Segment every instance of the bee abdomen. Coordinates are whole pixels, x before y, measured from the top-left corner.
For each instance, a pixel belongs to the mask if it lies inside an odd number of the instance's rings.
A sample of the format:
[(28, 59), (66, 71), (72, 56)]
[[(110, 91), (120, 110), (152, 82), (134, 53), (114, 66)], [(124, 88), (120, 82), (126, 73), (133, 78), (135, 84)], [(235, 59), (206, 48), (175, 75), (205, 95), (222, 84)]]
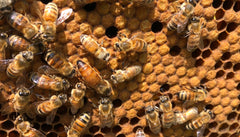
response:
[(27, 49), (30, 44), (28, 41), (16, 35), (13, 35), (8, 38), (8, 43), (14, 50), (18, 51), (22, 51), (27, 50)]
[(47, 21), (55, 22), (57, 20), (58, 14), (58, 9), (56, 4), (51, 2), (52, 3), (48, 3), (45, 8), (43, 16), (43, 18), (46, 22)]
[(11, 12), (8, 16), (7, 18), (7, 22), (14, 28), (19, 31), (22, 32), (23, 28), (24, 30), (25, 25), (29, 23), (29, 21), (26, 17), (19, 13), (15, 12)]

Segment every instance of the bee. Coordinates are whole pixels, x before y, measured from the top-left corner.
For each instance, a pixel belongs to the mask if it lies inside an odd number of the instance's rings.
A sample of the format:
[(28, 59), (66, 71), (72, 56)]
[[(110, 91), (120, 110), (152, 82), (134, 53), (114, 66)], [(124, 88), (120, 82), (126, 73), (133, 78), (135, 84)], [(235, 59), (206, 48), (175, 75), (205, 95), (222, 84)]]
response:
[(67, 100), (67, 95), (65, 94), (59, 94), (58, 96), (54, 95), (48, 100), (44, 101), (37, 105), (36, 110), (37, 114), (42, 115), (48, 115), (46, 119), (47, 124), (48, 123), (51, 123), (53, 121), (58, 108), (62, 106)]
[(14, 0), (0, 0), (0, 14), (3, 14), (11, 12), (13, 8), (12, 5), (12, 4)]
[(191, 3), (185, 2), (181, 5), (180, 10), (180, 11), (174, 15), (168, 23), (167, 26), (168, 29), (172, 31), (175, 30), (177, 30), (177, 33), (182, 33), (185, 29), (188, 23), (189, 18), (190, 18), (194, 11), (194, 7)]
[(23, 34), (26, 39), (31, 40), (36, 40), (37, 37), (38, 39), (39, 34), (39, 30), (37, 26), (31, 23), (27, 17), (19, 13), (12, 11), (14, 12), (9, 13), (7, 17), (7, 21), (9, 25), (10, 25), (15, 29)]
[(151, 131), (155, 134), (158, 134), (161, 130), (161, 125), (159, 117), (158, 108), (156, 107), (154, 107), (150, 105), (151, 106), (147, 106), (145, 109), (146, 116), (146, 120), (147, 120)]
[(27, 50), (28, 51), (32, 51), (34, 53), (38, 53), (42, 51), (41, 47), (39, 45), (35, 45), (38, 43), (31, 44), (30, 42), (23, 38), (19, 36), (15, 35), (10, 35), (12, 36), (8, 37), (8, 45), (15, 51), (23, 51)]
[(131, 79), (136, 76), (141, 72), (142, 68), (141, 66), (137, 65), (129, 67), (125, 70), (117, 70), (114, 72), (116, 73), (111, 75), (111, 79), (113, 82), (115, 84), (125, 82), (123, 81)]
[(33, 52), (29, 51), (23, 51), (21, 52), (15, 56), (13, 60), (8, 66), (6, 71), (7, 75), (11, 78), (15, 78), (19, 76), (23, 75), (24, 70), (25, 70), (31, 65), (29, 64), (33, 61), (34, 55), (33, 57)]
[(200, 101), (204, 101), (207, 96), (207, 91), (205, 87), (197, 87), (199, 88), (195, 88), (191, 90), (187, 89), (181, 91), (177, 93), (178, 99), (184, 101), (193, 101), (197, 102)]
[(42, 39), (48, 42), (52, 42), (55, 38), (56, 32), (56, 26), (60, 24), (69, 18), (73, 11), (71, 8), (66, 9), (60, 13), (62, 14), (60, 16), (58, 19), (58, 8), (56, 4), (52, 2), (49, 2), (45, 7), (43, 15), (42, 16), (40, 12), (38, 12), (38, 15), (42, 21), (41, 30), (40, 28)]
[(113, 105), (111, 101), (110, 102), (109, 98), (100, 98), (102, 99), (98, 102), (100, 103), (98, 107), (99, 109), (100, 120), (104, 128), (106, 126), (110, 128), (112, 125), (114, 121), (113, 110)]
[(7, 39), (8, 35), (5, 33), (0, 33), (0, 60), (1, 60), (5, 59), (6, 55), (5, 48), (6, 50), (7, 44)]
[(30, 75), (30, 80), (33, 84), (37, 84), (35, 85), (40, 88), (45, 89), (56, 91), (67, 90), (70, 86), (70, 82), (69, 84), (68, 80), (62, 78), (54, 75), (49, 75), (41, 74), (34, 72)]
[(73, 66), (70, 62), (66, 61), (68, 60), (56, 52), (50, 49), (48, 50), (47, 51), (45, 56), (45, 60), (48, 64), (49, 65), (56, 70), (61, 74), (64, 76), (73, 77), (75, 74), (75, 70)]
[(190, 130), (194, 130), (199, 128), (208, 123), (213, 117), (213, 113), (209, 110), (205, 110), (201, 112), (198, 117), (194, 119), (189, 123), (186, 125), (186, 129)]
[(203, 41), (201, 36), (201, 32), (203, 25), (203, 21), (198, 17), (192, 17), (190, 21), (190, 24), (188, 26), (188, 32), (189, 30), (188, 35), (189, 35), (188, 37), (187, 46), (187, 50), (190, 52), (197, 48), (198, 46), (201, 49), (205, 48), (204, 47)]
[(114, 48), (118, 51), (122, 51), (126, 52), (131, 51), (139, 52), (143, 52), (147, 51), (147, 46), (148, 46), (147, 42), (142, 39), (137, 37), (137, 35), (130, 38), (130, 39), (124, 34), (121, 33), (119, 34), (118, 35), (119, 42), (117, 42), (114, 44)]
[(24, 87), (22, 87), (18, 89), (17, 92), (14, 97), (13, 102), (12, 100), (14, 108), (16, 112), (24, 112), (25, 107), (30, 103), (31, 99), (31, 94), (30, 90)]
[(72, 114), (76, 114), (79, 108), (82, 108), (84, 104), (84, 100), (83, 98), (85, 95), (86, 87), (83, 83), (79, 82), (80, 83), (76, 83), (75, 88), (71, 90), (71, 98), (70, 96), (69, 100), (71, 104), (71, 112)]
[(142, 128), (138, 128), (136, 132), (136, 133), (135, 137), (146, 137), (144, 132)]
[(20, 115), (19, 115), (14, 122), (15, 126), (16, 124), (16, 129), (23, 135), (21, 136), (28, 137), (45, 137), (45, 135), (39, 131), (31, 127), (31, 125), (28, 121), (24, 121), (23, 117)]
[(197, 107), (193, 107), (189, 109), (185, 112), (181, 113), (176, 113), (175, 115), (176, 119), (176, 123), (178, 124), (182, 124), (188, 121), (189, 120), (190, 120), (198, 116), (198, 108)]
[(89, 52), (95, 56), (97, 58), (101, 60), (108, 61), (110, 57), (110, 53), (106, 50), (106, 48), (99, 46), (101, 45), (96, 42), (98, 41), (96, 41), (90, 36), (85, 34), (81, 34), (80, 39), (81, 42), (85, 50)]
[(71, 123), (69, 130), (68, 128), (67, 136), (70, 137), (79, 137), (84, 129), (86, 128), (90, 121), (91, 116), (90, 113), (86, 112), (84, 113), (83, 113)]
[(162, 124), (164, 128), (169, 128), (174, 124), (176, 123), (175, 115), (172, 109), (172, 104), (170, 100), (169, 96), (160, 96), (160, 110), (164, 112), (163, 113), (161, 117), (162, 119)]
[(106, 80), (103, 79), (100, 75), (98, 71), (97, 71), (88, 64), (81, 60), (79, 60), (76, 62), (78, 69), (78, 73), (79, 71), (80, 75), (82, 78), (87, 84), (89, 86), (92, 88), (94, 88), (98, 93), (103, 95), (110, 96), (112, 92), (112, 87), (110, 83)]

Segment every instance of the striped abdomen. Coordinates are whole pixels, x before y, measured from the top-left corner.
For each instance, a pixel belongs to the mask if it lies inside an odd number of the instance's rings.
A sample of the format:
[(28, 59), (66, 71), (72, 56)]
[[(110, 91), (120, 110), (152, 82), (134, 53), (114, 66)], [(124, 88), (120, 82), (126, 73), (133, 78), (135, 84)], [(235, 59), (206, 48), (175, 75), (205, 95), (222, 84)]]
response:
[(86, 113), (84, 113), (78, 117), (73, 123), (71, 126), (70, 130), (68, 132), (68, 137), (70, 134), (71, 136), (73, 132), (74, 133), (80, 136), (82, 131), (86, 128), (90, 120), (90, 114)]
[(136, 38), (132, 40), (133, 45), (131, 46), (133, 46), (133, 50), (137, 52), (142, 52), (147, 51), (147, 44), (144, 40), (137, 38)]
[[(178, 29), (179, 27), (184, 28), (186, 27), (187, 23), (185, 22), (187, 22), (189, 18), (186, 16), (180, 13), (179, 13), (175, 15), (174, 15), (167, 25), (167, 27), (168, 29), (173, 31)], [(180, 33), (179, 31), (178, 33)]]
[(205, 123), (203, 122), (201, 117), (197, 118), (197, 119), (192, 121), (188, 124), (186, 125), (186, 129), (190, 130), (194, 130), (199, 128)]
[(29, 42), (23, 38), (19, 36), (15, 35), (13, 35), (8, 38), (8, 43), (11, 47), (13, 50), (18, 51), (22, 51), (27, 50), (30, 44), (30, 42)]
[(56, 4), (51, 2), (52, 3), (48, 3), (45, 7), (44, 14), (43, 13), (43, 18), (45, 21), (56, 22), (58, 15), (58, 8)]
[(189, 100), (193, 100), (194, 101), (196, 97), (195, 98), (196, 93), (190, 91), (182, 90), (184, 91), (180, 91), (178, 94), (178, 99), (184, 101)]
[(175, 121), (175, 115), (173, 111), (169, 111), (171, 112), (164, 112), (162, 115), (162, 121), (163, 127), (168, 128), (172, 126), (173, 123), (174, 125)]
[(201, 39), (200, 33), (195, 33), (197, 34), (193, 34), (189, 35), (187, 43), (187, 50), (191, 52), (192, 51), (198, 47), (200, 43), (200, 39)]
[(53, 96), (52, 96), (50, 100), (45, 101), (41, 103), (37, 106), (37, 113), (41, 115), (46, 115), (53, 111), (54, 110), (62, 106), (62, 103), (60, 99), (55, 95)]
[(24, 26), (25, 28), (28, 23), (29, 25), (29, 21), (28, 18), (19, 13), (15, 12), (11, 12), (8, 16), (7, 18), (7, 22), (14, 28), (19, 31), (23, 33)]

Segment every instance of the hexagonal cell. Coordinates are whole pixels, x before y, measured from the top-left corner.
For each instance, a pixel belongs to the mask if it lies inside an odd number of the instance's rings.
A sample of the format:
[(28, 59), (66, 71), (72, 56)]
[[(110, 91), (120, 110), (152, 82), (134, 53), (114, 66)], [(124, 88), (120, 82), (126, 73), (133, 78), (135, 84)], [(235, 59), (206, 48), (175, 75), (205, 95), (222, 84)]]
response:
[(61, 106), (59, 109), (58, 107), (57, 114), (63, 115), (67, 113), (68, 111), (68, 110), (67, 106), (63, 105), (65, 106)]
[(201, 79), (200, 83), (203, 84), (207, 83), (209, 80), (206, 78), (202, 78), (204, 79)]
[(51, 132), (47, 134), (46, 137), (57, 137), (58, 136), (57, 133), (53, 132)]
[(96, 2), (91, 3), (87, 4), (83, 7), (84, 10), (88, 12), (93, 11), (96, 7)]
[(112, 132), (115, 134), (119, 132), (119, 130), (120, 132), (122, 128), (118, 125), (116, 127), (115, 125), (112, 129)]
[(1, 124), (1, 127), (6, 130), (10, 130), (10, 129), (14, 128), (14, 125), (12, 121), (8, 120), (6, 121)]
[(1, 115), (0, 113), (0, 121), (2, 121), (8, 118), (8, 115)]
[(103, 127), (105, 128), (101, 128), (101, 132), (106, 134), (112, 131), (111, 130), (111, 129), (107, 127)]
[(195, 64), (195, 68), (196, 67), (202, 66), (202, 65), (204, 62), (204, 60), (200, 58), (201, 59), (196, 60)]
[(33, 124), (33, 128), (37, 129), (38, 131), (40, 128), (40, 124), (35, 122)]
[(219, 70), (216, 74), (216, 78), (222, 77), (225, 73), (223, 70)]
[(140, 120), (136, 117), (135, 117), (130, 120), (130, 124), (133, 125), (137, 124), (139, 121)]
[(225, 2), (224, 0), (223, 7), (226, 11), (227, 10), (230, 9), (233, 5), (233, 0), (226, 0)]
[(212, 104), (208, 104), (204, 107), (207, 109), (208, 109), (212, 110), (214, 107)]
[(192, 52), (192, 57), (195, 58), (197, 58), (200, 54), (201, 56), (201, 50), (200, 49), (196, 49), (196, 50)]
[(209, 128), (210, 129), (215, 129), (217, 126), (218, 125), (217, 122), (211, 122), (211, 124), (210, 122), (208, 126)]
[(170, 50), (170, 55), (172, 56), (176, 56), (180, 54), (181, 50), (182, 49), (177, 46), (173, 46)]
[(238, 26), (238, 24), (234, 22), (232, 22), (227, 25), (227, 29), (226, 29), (228, 33), (229, 31), (229, 33), (235, 30)]
[(220, 125), (219, 130), (221, 132), (224, 130), (228, 130), (226, 129), (230, 126), (226, 123), (224, 123)]
[(170, 86), (170, 85), (166, 83), (167, 84), (163, 84), (160, 88), (160, 91), (163, 92), (165, 92), (169, 90)]
[(118, 29), (114, 26), (110, 26), (112, 27), (107, 28), (105, 34), (107, 37), (111, 38), (116, 37), (118, 33)]
[(229, 128), (230, 131), (236, 131), (237, 128), (238, 130), (239, 124), (240, 123), (233, 123)]
[(122, 117), (119, 122), (120, 126), (121, 125), (128, 123), (129, 119), (126, 117)]
[(222, 133), (220, 137), (227, 137), (231, 134), (227, 133), (224, 133), (223, 135)]
[(214, 0), (212, 4), (213, 7), (216, 8), (220, 7), (222, 3), (222, 0)]
[(54, 130), (57, 132), (61, 132), (65, 130), (64, 126), (61, 124), (56, 124), (58, 125), (54, 125)]
[(238, 132), (233, 134), (229, 137), (239, 137), (239, 133)]
[(234, 73), (233, 72), (229, 72), (228, 74), (227, 72), (226, 79), (230, 79), (234, 77)]
[(225, 13), (223, 9), (221, 9), (217, 10), (217, 12), (215, 14), (215, 16), (217, 20), (221, 19), (224, 15)]
[(225, 70), (228, 69), (229, 69), (233, 66), (232, 62), (226, 62), (223, 67)]
[(208, 49), (208, 50), (203, 51), (202, 53), (202, 57), (205, 58), (209, 57), (210, 56), (212, 52)]
[(115, 99), (117, 100), (113, 100), (112, 104), (113, 102), (113, 107), (116, 108), (121, 106), (122, 105), (122, 101), (119, 99)]
[(0, 136), (3, 137), (7, 137), (7, 132), (0, 130)]
[(137, 116), (140, 117), (141, 117), (145, 115), (145, 109), (143, 108), (139, 110), (138, 109)]
[(156, 33), (161, 31), (163, 27), (163, 24), (161, 22), (157, 21), (156, 21), (152, 24), (151, 28), (152, 32)]
[(222, 55), (221, 59), (223, 60), (227, 60), (231, 57), (231, 53), (230, 52), (226, 52)]
[(211, 50), (213, 50), (217, 49), (219, 45), (220, 45), (218, 41), (214, 41), (212, 42), (211, 42), (210, 46)]
[(233, 70), (236, 71), (240, 70), (240, 63), (238, 63), (233, 66)]
[(91, 133), (95, 133), (99, 131), (100, 127), (98, 126), (93, 126), (89, 128), (89, 132)]
[(221, 32), (218, 36), (218, 40), (221, 41), (226, 39), (228, 35), (229, 34), (225, 31)]
[(93, 136), (95, 137), (105, 137), (101, 134), (97, 134), (95, 135)]
[(11, 137), (20, 137), (20, 134), (16, 131), (12, 131), (10, 132), (9, 132), (8, 136)]
[(203, 134), (205, 136), (206, 136), (211, 132), (206, 128)]
[(224, 20), (218, 23), (217, 24), (217, 29), (220, 30), (224, 29), (226, 26), (227, 24)]
[(51, 130), (52, 129), (52, 125), (44, 124), (41, 125), (41, 130), (44, 130), (42, 131), (47, 132)]
[(237, 12), (240, 10), (240, 1), (236, 1), (234, 6), (233, 9), (236, 13)]
[(218, 133), (212, 133), (208, 136), (211, 137), (218, 137)]

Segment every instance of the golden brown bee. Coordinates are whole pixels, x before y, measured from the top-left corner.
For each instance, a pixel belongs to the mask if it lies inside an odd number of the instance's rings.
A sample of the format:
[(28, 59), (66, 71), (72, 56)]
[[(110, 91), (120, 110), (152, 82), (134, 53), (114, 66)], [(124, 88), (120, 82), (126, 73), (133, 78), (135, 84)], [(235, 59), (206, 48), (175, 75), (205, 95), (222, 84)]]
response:
[(197, 48), (198, 46), (201, 49), (205, 48), (204, 47), (203, 41), (201, 36), (201, 32), (203, 25), (203, 21), (198, 17), (192, 17), (190, 21), (190, 24), (188, 26), (188, 32), (189, 30), (188, 35), (189, 35), (188, 37), (187, 46), (187, 50), (190, 52)]
[(91, 117), (90, 113), (86, 112), (87, 113), (83, 113), (71, 123), (70, 127), (67, 133), (67, 136), (70, 137), (79, 137), (84, 129), (85, 129), (90, 121)]
[(29, 51), (23, 51), (21, 52), (14, 57), (13, 62), (10, 63), (7, 68), (6, 72), (9, 77), (14, 78), (18, 77), (19, 76), (23, 75), (24, 70), (25, 70), (31, 65), (29, 64), (33, 61), (34, 55), (33, 57), (33, 52)]
[(41, 18), (41, 14), (39, 12), (39, 15), (42, 20), (41, 32), (43, 33), (42, 36), (43, 40), (46, 40), (47, 42), (51, 42), (55, 39), (56, 31), (56, 26), (60, 24), (65, 21), (65, 20), (69, 18), (73, 11), (71, 8), (63, 10), (59, 18), (58, 17), (58, 8), (56, 4), (52, 2), (49, 2), (45, 7), (44, 12)]
[(106, 80), (103, 79), (100, 75), (98, 71), (97, 71), (88, 64), (81, 60), (79, 60), (75, 63), (77, 63), (78, 71), (83, 80), (87, 83), (88, 86), (95, 89), (98, 93), (103, 95), (110, 96), (112, 92), (112, 87), (110, 83)]
[(96, 41), (90, 36), (85, 34), (81, 34), (80, 39), (81, 42), (85, 50), (89, 52), (95, 56), (97, 58), (101, 60), (108, 61), (110, 57), (110, 53), (106, 50), (106, 48), (99, 46), (101, 45), (96, 42), (98, 41)]
[(79, 108), (82, 108), (84, 104), (84, 98), (83, 98), (85, 95), (86, 87), (83, 83), (79, 82), (80, 83), (76, 83), (75, 88), (71, 90), (71, 98), (70, 96), (69, 100), (71, 104), (71, 112), (72, 114), (76, 114)]
[(147, 46), (148, 46), (147, 42), (142, 39), (137, 37), (138, 36), (133, 36), (133, 37), (129, 39), (125, 34), (120, 33), (119, 35), (118, 33), (118, 36), (119, 42), (117, 42), (114, 44), (114, 48), (118, 51), (122, 51), (126, 52), (131, 51), (139, 52), (143, 52), (147, 51)]
[(54, 75), (48, 75), (40, 74), (35, 72), (33, 73), (32, 73), (30, 77), (30, 81), (34, 84), (36, 84), (37, 87), (44, 89), (52, 90), (56, 91), (67, 90), (70, 86), (70, 82), (69, 84), (68, 80), (62, 78)]
[(107, 126), (108, 127), (110, 128), (112, 125), (114, 121), (113, 110), (113, 105), (109, 98), (100, 98), (102, 99), (98, 102), (100, 103), (98, 107), (99, 109), (100, 120), (103, 127)]
[(20, 132), (22, 136), (27, 137), (45, 137), (45, 135), (39, 131), (31, 127), (31, 125), (28, 121), (24, 121), (23, 117), (20, 115), (16, 118), (16, 119), (14, 123), (16, 125), (16, 129)]
[(71, 77), (73, 77), (75, 74), (75, 70), (72, 64), (65, 58), (56, 52), (50, 49), (48, 50), (47, 51), (45, 56), (45, 60), (48, 64), (49, 65), (56, 70), (61, 74), (64, 76)]
[(5, 33), (0, 33), (0, 60), (2, 60), (6, 58), (6, 55), (5, 50), (7, 46), (7, 39), (8, 35)]
[(147, 122), (148, 120), (148, 124), (149, 126), (151, 131), (155, 134), (156, 134), (160, 133), (161, 129), (161, 124), (160, 122), (158, 109), (157, 107), (149, 106), (145, 108), (146, 118)]
[(141, 72), (142, 68), (142, 66), (136, 65), (132, 66), (129, 67), (125, 69), (127, 70), (116, 70), (114, 74), (111, 75), (111, 80), (112, 80), (114, 84), (121, 83), (127, 80), (131, 79), (136, 76)]
[(180, 11), (174, 15), (168, 23), (167, 26), (168, 29), (172, 31), (175, 30), (177, 30), (177, 33), (182, 33), (185, 29), (188, 23), (189, 18), (190, 18), (194, 11), (194, 6), (191, 4), (187, 2), (185, 2), (181, 5), (180, 10)]
[(12, 5), (12, 4), (14, 0), (0, 0), (0, 14), (3, 14), (11, 12), (13, 8)]
[(24, 87), (22, 87), (18, 89), (17, 92), (14, 97), (13, 102), (12, 100), (14, 108), (16, 112), (20, 112), (20, 113), (24, 112), (25, 107), (30, 103), (31, 99), (31, 94), (30, 90)]
[(209, 110), (205, 110), (201, 112), (198, 117), (194, 119), (189, 123), (186, 125), (186, 129), (190, 130), (194, 130), (199, 128), (208, 123), (213, 117), (213, 113)]
[(178, 99), (184, 101), (193, 101), (197, 102), (200, 101), (204, 101), (207, 96), (208, 93), (205, 87), (197, 87), (199, 88), (195, 88), (191, 90), (187, 89), (181, 91), (177, 93)]
[(197, 107), (193, 107), (191, 108), (186, 111), (182, 113), (175, 113), (176, 121), (177, 124), (182, 124), (188, 121), (189, 120), (190, 120), (198, 116), (198, 108)]
[(47, 124), (48, 123), (50, 123), (54, 120), (55, 116), (56, 113), (58, 108), (62, 106), (67, 100), (67, 95), (65, 94), (59, 94), (58, 96), (54, 95), (48, 100), (44, 101), (41, 103), (37, 105), (36, 110), (37, 114), (44, 115), (48, 115), (46, 119)]
[(162, 124), (164, 128), (169, 128), (174, 124), (176, 123), (175, 115), (172, 109), (172, 104), (170, 100), (169, 96), (160, 96), (160, 102), (159, 107), (160, 105), (160, 110), (164, 112), (163, 113), (161, 117), (162, 119)]
[(136, 133), (135, 137), (146, 137), (144, 132), (142, 128), (138, 128), (136, 132)]
[(23, 51), (27, 50), (28, 51), (32, 51), (33, 53), (37, 53), (41, 52), (42, 49), (40, 48), (43, 48), (38, 45), (35, 44), (37, 43), (32, 44), (25, 39), (19, 36), (15, 35), (10, 35), (12, 36), (8, 37), (8, 43), (11, 48), (15, 51)]
[(12, 11), (14, 12), (9, 13), (7, 17), (7, 20), (8, 24), (9, 24), (15, 29), (22, 33), (26, 39), (27, 38), (29, 40), (33, 40), (38, 37), (39, 31), (37, 27), (38, 26), (36, 26), (30, 22), (28, 18), (25, 16), (19, 13)]

